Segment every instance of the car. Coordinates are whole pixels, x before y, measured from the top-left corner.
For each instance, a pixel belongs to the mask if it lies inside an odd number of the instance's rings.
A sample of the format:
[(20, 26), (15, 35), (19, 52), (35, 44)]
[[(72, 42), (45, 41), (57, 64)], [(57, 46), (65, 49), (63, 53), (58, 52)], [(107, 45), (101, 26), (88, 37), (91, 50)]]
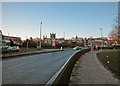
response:
[(19, 46), (15, 46), (11, 47), (12, 46), (2, 46), (2, 52), (4, 53), (13, 52), (20, 51), (20, 50)]
[(76, 47), (72, 49), (77, 50), (81, 50), (83, 48), (79, 46), (76, 46)]
[(8, 52), (8, 50), (9, 46), (2, 46), (2, 52), (4, 53)]
[(20, 51), (20, 50), (19, 46), (16, 46), (12, 47), (13, 51)]

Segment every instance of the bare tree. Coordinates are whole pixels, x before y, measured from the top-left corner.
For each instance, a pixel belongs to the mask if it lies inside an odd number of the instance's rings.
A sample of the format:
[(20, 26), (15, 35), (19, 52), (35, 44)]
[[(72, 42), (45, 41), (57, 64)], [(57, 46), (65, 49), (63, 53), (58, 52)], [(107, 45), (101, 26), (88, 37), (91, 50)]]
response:
[(113, 28), (109, 34), (109, 38), (112, 40), (118, 41), (118, 18), (117, 18), (113, 21), (115, 21), (115, 25), (114, 23), (113, 25), (112, 29)]
[(118, 28), (114, 27), (116, 28), (112, 28), (114, 29), (109, 33), (109, 38), (112, 40), (118, 40)]

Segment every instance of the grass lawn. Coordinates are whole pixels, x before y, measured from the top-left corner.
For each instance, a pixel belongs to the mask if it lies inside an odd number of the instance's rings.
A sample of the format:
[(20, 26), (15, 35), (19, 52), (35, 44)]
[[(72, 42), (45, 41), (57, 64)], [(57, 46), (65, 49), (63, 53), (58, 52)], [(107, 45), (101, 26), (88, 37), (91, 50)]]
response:
[(102, 64), (114, 73), (115, 75), (120, 76), (120, 60), (119, 62), (120, 58), (120, 48), (119, 50), (117, 49), (105, 49), (100, 52), (98, 53), (97, 54), (98, 59), (102, 62)]

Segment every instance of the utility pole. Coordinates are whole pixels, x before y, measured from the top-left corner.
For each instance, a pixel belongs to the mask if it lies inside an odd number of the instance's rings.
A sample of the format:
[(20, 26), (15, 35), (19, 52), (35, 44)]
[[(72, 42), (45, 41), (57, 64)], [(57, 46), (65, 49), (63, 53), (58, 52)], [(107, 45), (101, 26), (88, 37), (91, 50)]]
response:
[(40, 49), (41, 47), (41, 41), (42, 29), (42, 22), (40, 22)]

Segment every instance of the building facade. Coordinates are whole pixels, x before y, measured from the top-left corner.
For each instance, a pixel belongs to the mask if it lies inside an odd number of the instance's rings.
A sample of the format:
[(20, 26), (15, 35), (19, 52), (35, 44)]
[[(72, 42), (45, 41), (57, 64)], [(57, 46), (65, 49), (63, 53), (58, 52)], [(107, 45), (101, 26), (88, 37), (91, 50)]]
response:
[(15, 42), (21, 42), (21, 38), (19, 37), (10, 36), (2, 35), (2, 40), (10, 40), (10, 39), (14, 41)]

